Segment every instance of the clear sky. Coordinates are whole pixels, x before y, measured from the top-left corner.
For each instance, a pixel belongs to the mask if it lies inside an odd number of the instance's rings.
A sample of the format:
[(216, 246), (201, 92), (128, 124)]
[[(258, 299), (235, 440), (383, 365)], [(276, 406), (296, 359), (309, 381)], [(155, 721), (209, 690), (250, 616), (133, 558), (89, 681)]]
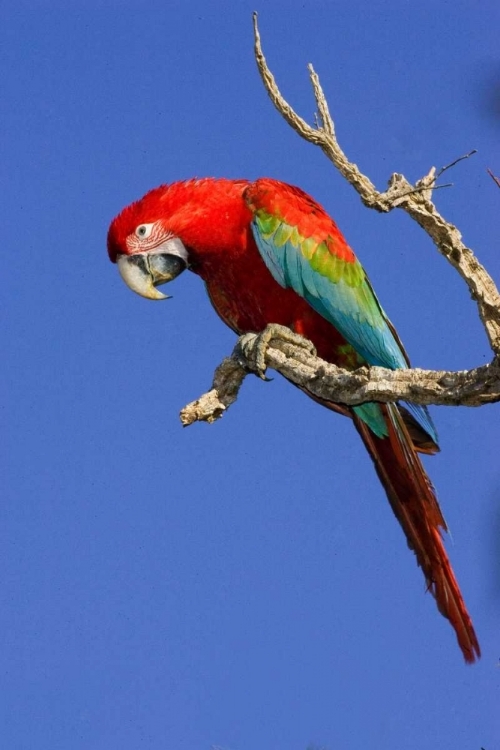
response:
[(488, 166), (500, 174), (500, 114), (499, 9), (496, 1), (287, 2), (20, 2), (0, 2), (2, 127), (3, 343), (2, 421), (5, 428), (0, 517), (0, 746), (10, 750), (211, 750), (286, 750), (310, 746), (347, 750), (497, 750), (500, 746), (500, 524), (499, 409), (434, 408), (443, 453), (426, 461), (452, 532), (446, 544), (480, 639), (484, 656), (476, 666), (465, 666), (449, 624), (439, 615), (357, 435), (349, 421), (316, 406), (277, 375), (271, 384), (248, 377), (237, 404), (216, 424), (180, 428), (178, 410), (209, 387), (214, 367), (231, 351), (235, 338), (213, 312), (198, 278), (186, 273), (171, 286), (172, 300), (155, 305), (130, 293), (107, 258), (105, 244), (108, 223), (121, 208), (159, 183), (195, 176), (274, 177), (299, 185), (325, 204), (359, 255), (416, 365), (459, 370), (488, 362), (489, 348), (466, 287), (407, 216), (370, 213), (317, 149), (301, 141), (276, 114), (263, 89), (253, 59), (251, 10), (258, 9), (265, 52), (286, 97), (311, 122), (315, 110), (305, 67), (311, 60), (320, 74), (344, 150), (382, 189), (393, 170), (413, 180), (477, 147), (480, 153), (445, 175), (455, 186), (435, 195), (439, 208), (455, 223), (497, 280), (500, 276), (498, 223), (500, 192), (485, 172)]

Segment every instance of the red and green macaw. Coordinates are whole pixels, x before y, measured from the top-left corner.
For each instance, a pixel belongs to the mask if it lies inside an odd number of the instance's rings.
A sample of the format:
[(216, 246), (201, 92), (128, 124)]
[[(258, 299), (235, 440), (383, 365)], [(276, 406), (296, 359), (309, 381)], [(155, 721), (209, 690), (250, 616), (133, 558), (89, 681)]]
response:
[[(351, 370), (365, 363), (393, 369), (409, 367), (409, 360), (395, 330), (376, 297), (366, 273), (332, 219), (318, 203), (300, 189), (266, 177), (258, 180), (196, 179), (158, 187), (124, 209), (112, 222), (108, 234), (108, 252), (130, 289), (151, 300), (165, 297), (157, 288), (188, 269), (202, 278), (218, 316), (237, 334), (263, 331), (268, 324), (280, 324), (313, 341), (321, 358)], [(451, 621), (466, 662), (473, 662), (480, 654), (479, 643), (442, 541), (441, 530), (447, 528), (433, 488), (417, 454), (438, 452), (436, 431), (426, 408), (410, 404), (371, 403), (350, 407), (314, 398), (326, 407), (351, 417), (372, 459), (393, 510), (415, 555), (441, 613)]]

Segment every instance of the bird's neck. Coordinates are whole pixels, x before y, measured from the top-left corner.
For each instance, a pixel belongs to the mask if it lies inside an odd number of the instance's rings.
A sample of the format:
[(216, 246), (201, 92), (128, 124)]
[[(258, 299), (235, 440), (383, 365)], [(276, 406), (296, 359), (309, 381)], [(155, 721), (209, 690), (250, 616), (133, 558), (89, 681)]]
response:
[(243, 198), (243, 193), (249, 182), (241, 180), (204, 179), (172, 184), (169, 188), (167, 211), (169, 215), (169, 229), (182, 240), (188, 249), (190, 257), (190, 265), (193, 271), (204, 277), (212, 272), (214, 267), (223, 268), (225, 259), (236, 257), (245, 253), (248, 242), (251, 214)]

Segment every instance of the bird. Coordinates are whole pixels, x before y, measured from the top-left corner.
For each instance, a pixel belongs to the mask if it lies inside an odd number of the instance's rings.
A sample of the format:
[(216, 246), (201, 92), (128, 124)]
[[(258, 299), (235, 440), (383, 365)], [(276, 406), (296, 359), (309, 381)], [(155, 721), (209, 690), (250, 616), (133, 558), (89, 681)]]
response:
[[(378, 300), (366, 272), (333, 219), (320, 204), (300, 188), (268, 177), (252, 180), (207, 177), (178, 181), (156, 187), (123, 209), (110, 223), (107, 239), (108, 255), (129, 288), (152, 301), (167, 297), (158, 288), (188, 270), (202, 278), (215, 313), (237, 334), (260, 333), (270, 325), (282, 326), (312, 342), (320, 358), (350, 371), (362, 366), (378, 366), (394, 370), (410, 367), (409, 359), (395, 329)], [(442, 615), (450, 621), (466, 663), (473, 663), (480, 655), (479, 642), (443, 542), (443, 532), (448, 530), (433, 486), (418, 455), (439, 452), (437, 431), (426, 407), (410, 403), (370, 403), (348, 406), (317, 397), (301, 386), (306, 394), (332, 411), (350, 417), (369, 454), (396, 517)]]

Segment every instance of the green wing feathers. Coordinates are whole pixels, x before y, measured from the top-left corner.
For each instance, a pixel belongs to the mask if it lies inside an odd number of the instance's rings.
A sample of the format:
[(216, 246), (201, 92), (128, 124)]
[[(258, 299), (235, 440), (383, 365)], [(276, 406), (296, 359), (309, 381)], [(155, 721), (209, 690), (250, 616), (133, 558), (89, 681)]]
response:
[[(354, 349), (361, 363), (396, 369), (408, 367), (408, 359), (393, 327), (382, 308), (363, 268), (336, 225), (320, 205), (300, 189), (269, 179), (261, 179), (249, 185), (244, 194), (246, 202), (253, 214), (252, 230), (259, 251), (271, 274), (281, 286), (292, 289), (307, 301), (312, 308), (334, 326)], [(378, 436), (385, 437), (387, 428), (378, 408), (365, 405), (354, 409)], [(408, 404), (406, 408), (437, 444), (436, 432), (426, 408)]]

